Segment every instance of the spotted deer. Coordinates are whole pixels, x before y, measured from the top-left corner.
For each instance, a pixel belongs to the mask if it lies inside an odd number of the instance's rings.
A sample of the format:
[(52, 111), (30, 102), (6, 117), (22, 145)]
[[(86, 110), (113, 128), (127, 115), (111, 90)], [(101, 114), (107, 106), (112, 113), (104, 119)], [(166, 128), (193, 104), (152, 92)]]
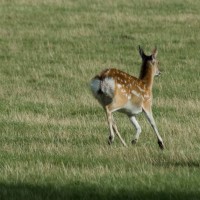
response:
[(156, 58), (157, 54), (157, 49), (155, 48), (150, 56), (146, 56), (144, 52), (139, 45), (139, 52), (142, 59), (142, 63), (139, 78), (137, 78), (117, 69), (113, 68), (107, 69), (103, 71), (98, 75), (94, 77), (91, 81), (91, 89), (94, 96), (99, 102), (103, 107), (106, 113), (110, 132), (108, 143), (111, 144), (114, 140), (115, 133), (119, 138), (125, 147), (127, 146), (125, 142), (122, 138), (120, 134), (114, 121), (112, 113), (118, 111), (126, 114), (129, 118), (132, 124), (135, 126), (136, 132), (135, 136), (132, 141), (132, 145), (138, 141), (141, 132), (141, 128), (139, 124), (136, 119), (136, 115), (144, 111), (144, 113), (152, 127), (157, 137), (159, 146), (162, 149), (164, 149), (164, 144), (162, 139), (159, 133), (155, 122), (152, 113), (152, 99), (153, 101), (152, 91), (154, 76), (160, 75), (160, 72), (158, 68), (158, 62)]

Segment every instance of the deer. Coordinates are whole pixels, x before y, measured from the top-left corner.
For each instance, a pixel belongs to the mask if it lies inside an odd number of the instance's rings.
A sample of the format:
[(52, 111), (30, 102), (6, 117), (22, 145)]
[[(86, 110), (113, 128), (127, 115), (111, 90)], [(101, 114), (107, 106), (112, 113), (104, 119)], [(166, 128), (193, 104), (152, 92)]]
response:
[(121, 136), (119, 132), (116, 124), (113, 117), (113, 112), (117, 111), (126, 114), (136, 129), (136, 133), (132, 141), (132, 145), (133, 144), (137, 143), (141, 132), (141, 127), (136, 119), (136, 117), (139, 113), (143, 112), (154, 131), (156, 135), (159, 147), (163, 150), (164, 148), (164, 144), (162, 139), (159, 133), (153, 116), (152, 109), (152, 104), (153, 98), (152, 91), (154, 79), (155, 76), (159, 76), (161, 73), (158, 67), (158, 63), (157, 56), (158, 52), (156, 46), (152, 51), (152, 55), (146, 55), (141, 47), (139, 45), (139, 53), (142, 59), (142, 63), (139, 76), (138, 78), (115, 68), (109, 68), (104, 70), (99, 74), (92, 78), (90, 84), (93, 95), (98, 101), (104, 109), (106, 113), (109, 129), (109, 133), (108, 144), (113, 143), (115, 135), (118, 136), (124, 146), (127, 147), (127, 145)]

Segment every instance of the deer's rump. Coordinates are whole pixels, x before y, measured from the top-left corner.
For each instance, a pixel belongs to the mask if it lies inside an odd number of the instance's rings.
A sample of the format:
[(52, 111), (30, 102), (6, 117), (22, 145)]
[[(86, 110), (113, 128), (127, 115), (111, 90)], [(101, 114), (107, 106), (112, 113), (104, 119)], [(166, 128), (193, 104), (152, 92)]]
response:
[(111, 77), (106, 77), (102, 78), (99, 76), (95, 76), (91, 81), (90, 86), (91, 84), (91, 89), (94, 96), (101, 104), (107, 104), (111, 103), (113, 96), (114, 98), (115, 84), (115, 80)]

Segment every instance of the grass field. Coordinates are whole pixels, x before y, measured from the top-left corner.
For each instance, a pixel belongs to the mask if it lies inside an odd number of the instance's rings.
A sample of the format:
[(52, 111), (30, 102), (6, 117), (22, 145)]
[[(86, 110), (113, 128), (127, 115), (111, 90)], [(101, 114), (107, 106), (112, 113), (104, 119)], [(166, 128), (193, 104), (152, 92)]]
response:
[[(200, 199), (200, 133), (199, 129), (200, 109), (200, 16), (199, 12), (200, 1), (194, 0), (140, 0), (65, 0), (0, 0), (0, 199), (38, 200), (49, 199), (150, 199)], [(154, 83), (154, 117), (166, 147), (164, 151), (160, 151), (153, 131), (142, 114), (137, 117), (143, 131), (137, 144), (132, 147), (131, 143), (135, 130), (126, 116), (116, 113), (115, 117), (122, 136), (128, 144), (128, 148), (124, 148), (117, 138), (112, 146), (107, 146), (108, 129), (104, 111), (92, 96), (89, 87), (89, 82), (91, 78), (105, 68), (115, 67), (138, 77), (141, 63), (137, 48), (142, 45), (148, 55), (156, 44), (158, 46), (160, 67), (163, 71), (162, 76), (156, 79)]]

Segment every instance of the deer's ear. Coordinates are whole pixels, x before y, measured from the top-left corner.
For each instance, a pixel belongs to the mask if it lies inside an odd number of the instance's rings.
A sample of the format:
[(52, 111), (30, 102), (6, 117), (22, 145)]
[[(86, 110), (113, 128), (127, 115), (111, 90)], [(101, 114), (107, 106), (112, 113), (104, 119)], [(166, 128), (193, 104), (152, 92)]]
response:
[(143, 59), (143, 61), (146, 56), (143, 50), (140, 46), (139, 44), (139, 52), (142, 59)]
[(152, 58), (155, 59), (156, 59), (158, 52), (157, 47), (155, 47), (152, 51)]

